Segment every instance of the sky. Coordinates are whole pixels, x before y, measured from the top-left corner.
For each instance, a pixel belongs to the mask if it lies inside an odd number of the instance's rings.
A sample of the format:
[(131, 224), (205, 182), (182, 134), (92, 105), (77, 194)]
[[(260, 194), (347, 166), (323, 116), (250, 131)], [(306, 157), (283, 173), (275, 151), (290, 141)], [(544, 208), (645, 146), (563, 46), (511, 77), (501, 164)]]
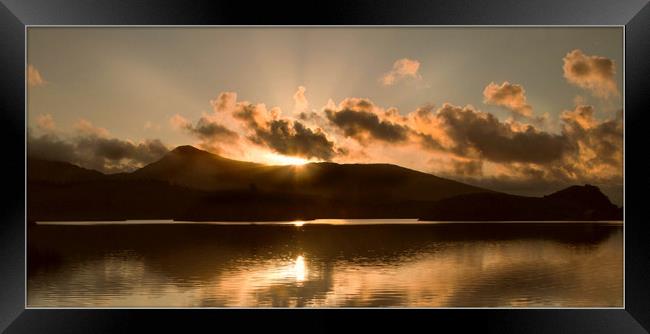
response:
[(497, 190), (526, 195), (546, 194), (572, 184), (595, 184), (615, 202), (622, 202), (623, 126), (622, 122), (623, 30), (616, 27), (586, 28), (387, 27), (365, 28), (143, 28), (29, 27), (27, 51), (28, 101), (28, 150), (31, 155), (70, 162), (109, 173), (132, 170), (157, 159), (176, 146), (189, 144), (230, 158), (272, 164), (290, 164), (311, 161), (330, 161), (342, 163), (390, 163)]

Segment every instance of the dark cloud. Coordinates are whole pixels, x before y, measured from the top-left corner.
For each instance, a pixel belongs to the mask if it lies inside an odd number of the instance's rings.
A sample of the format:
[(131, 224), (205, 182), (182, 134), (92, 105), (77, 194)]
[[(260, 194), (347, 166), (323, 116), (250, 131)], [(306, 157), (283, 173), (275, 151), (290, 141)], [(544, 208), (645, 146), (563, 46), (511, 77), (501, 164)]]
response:
[[(614, 118), (607, 120), (599, 120), (594, 117), (595, 111), (592, 106), (584, 105), (578, 105), (572, 110), (564, 111), (561, 115), (563, 127), (560, 135), (554, 135), (557, 140), (562, 139), (564, 151), (559, 160), (542, 162), (538, 161), (498, 161), (498, 173), (479, 177), (457, 171), (447, 175), (460, 181), (495, 190), (524, 195), (539, 196), (576, 184), (594, 184), (601, 188), (606, 195), (616, 204), (622, 204), (622, 181), (623, 137), (622, 112), (617, 113)], [(512, 138), (519, 140), (522, 145), (527, 142), (516, 136)]]
[(210, 141), (224, 141), (228, 142), (237, 140), (239, 136), (237, 133), (216, 122), (209, 119), (205, 117), (201, 117), (197, 123), (193, 127), (191, 124), (186, 127), (187, 130), (203, 140)]
[(124, 159), (133, 160), (134, 162), (149, 163), (158, 159), (169, 151), (159, 139), (151, 140), (147, 140), (141, 143), (135, 144), (131, 142), (115, 138), (89, 137), (80, 137), (76, 139), (76, 146), (77, 152), (81, 152), (90, 155), (111, 161), (118, 161)]
[[(266, 146), (279, 153), (292, 156), (297, 156), (309, 159), (314, 158), (329, 161), (338, 153), (344, 152), (334, 148), (334, 143), (328, 139), (324, 132), (320, 129), (312, 130), (299, 121), (291, 121), (287, 119), (281, 119), (274, 113), (273, 109), (270, 114), (263, 106), (244, 103), (238, 105), (233, 112), (233, 117), (243, 122), (245, 126), (254, 133), (248, 137), (253, 143)], [(306, 112), (300, 115), (308, 115)]]
[(255, 135), (251, 137), (251, 140), (256, 143), (265, 145), (279, 153), (292, 156), (298, 156), (306, 158), (315, 158), (325, 160), (331, 160), (337, 152), (334, 148), (334, 143), (328, 139), (321, 130), (317, 130), (313, 131), (297, 121), (291, 122), (287, 120), (274, 120), (268, 123), (268, 128), (263, 128), (259, 127), (255, 129)]
[(69, 162), (87, 168), (95, 169), (106, 173), (129, 171), (159, 159), (168, 152), (168, 148), (158, 139), (135, 143), (114, 138), (108, 138), (89, 134), (81, 135), (65, 140), (53, 134), (46, 134), (38, 137), (28, 136), (28, 156), (40, 159)]
[[(366, 145), (375, 140), (393, 143), (417, 142), (425, 149), (450, 153), (460, 158), (473, 160), (474, 164), (457, 165), (459, 172), (470, 173), (480, 170), (478, 158), (499, 163), (522, 162), (543, 164), (561, 160), (564, 154), (572, 148), (563, 134), (552, 134), (542, 131), (531, 125), (502, 122), (492, 114), (479, 111), (469, 107), (458, 107), (447, 103), (435, 111), (432, 105), (423, 106), (404, 118), (393, 108), (378, 115), (372, 102), (365, 99), (345, 99), (340, 110), (325, 109), (325, 115), (330, 122), (343, 131), (345, 136), (354, 138)], [(408, 123), (409, 117), (415, 123)]]
[(354, 138), (363, 143), (367, 142), (370, 138), (392, 143), (403, 142), (408, 139), (409, 127), (391, 122), (390, 121), (382, 120), (374, 113), (370, 111), (347, 109), (348, 108), (337, 111), (326, 109), (325, 112), (326, 116), (331, 123), (341, 129), (345, 136)]
[(57, 136), (52, 134), (45, 134), (36, 138), (29, 133), (27, 146), (28, 156), (46, 160), (70, 162), (76, 161), (75, 145), (66, 141), (62, 140)]
[(479, 152), (480, 156), (493, 162), (518, 162), (547, 163), (559, 160), (569, 148), (566, 139), (563, 135), (555, 135), (540, 131), (530, 125), (525, 125), (525, 130), (516, 131), (511, 124), (501, 122), (492, 114), (478, 111), (471, 108), (464, 108), (446, 104), (436, 112), (436, 117), (442, 123), (447, 136), (453, 140), (453, 152), (462, 156), (470, 155), (473, 150)]

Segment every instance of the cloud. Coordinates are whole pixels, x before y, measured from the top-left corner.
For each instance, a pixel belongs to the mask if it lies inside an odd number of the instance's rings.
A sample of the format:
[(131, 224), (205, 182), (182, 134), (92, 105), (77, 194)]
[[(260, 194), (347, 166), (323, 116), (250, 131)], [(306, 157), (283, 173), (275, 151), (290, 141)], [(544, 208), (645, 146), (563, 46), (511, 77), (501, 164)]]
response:
[(232, 113), (232, 116), (236, 119), (242, 121), (247, 128), (254, 130), (262, 126), (278, 116), (279, 112), (277, 111), (273, 111), (269, 112), (264, 104), (254, 104), (246, 102), (239, 102), (236, 107)]
[(43, 78), (39, 71), (34, 66), (30, 64), (28, 67), (27, 79), (29, 87), (36, 87), (43, 86), (47, 83)]
[(619, 96), (616, 80), (614, 76), (616, 74), (614, 61), (608, 58), (599, 56), (591, 56), (584, 54), (580, 49), (575, 49), (568, 53), (563, 59), (563, 68), (564, 76), (568, 82), (582, 88), (589, 90), (594, 95), (601, 98), (608, 98), (611, 96)]
[(150, 121), (146, 121), (143, 126), (144, 129), (147, 130), (154, 130), (159, 131), (161, 128), (160, 124), (155, 123)]
[(77, 134), (70, 137), (62, 137), (51, 132), (40, 136), (33, 136), (29, 130), (27, 148), (30, 157), (48, 160), (69, 162), (83, 167), (97, 170), (107, 173), (130, 171), (159, 159), (169, 150), (159, 139), (148, 139), (138, 143), (111, 137), (107, 130), (95, 126), (84, 119), (77, 123)]
[[(267, 109), (266, 105), (261, 103), (256, 104), (245, 101), (236, 101), (237, 93), (227, 92), (220, 94), (218, 98), (211, 101), (214, 110), (213, 114), (204, 114), (195, 125), (181, 115), (175, 115), (169, 120), (172, 127), (184, 130), (201, 140), (199, 147), (220, 153), (226, 148), (240, 147), (240, 151), (250, 149), (253, 145), (266, 148), (281, 154), (302, 157), (307, 159), (330, 160), (343, 151), (336, 148), (334, 142), (330, 140), (321, 128), (310, 128), (305, 123), (308, 117), (313, 116), (313, 112), (304, 111), (298, 114), (306, 119), (297, 120), (281, 117), (281, 112), (278, 107)], [(299, 87), (294, 97), (298, 103), (305, 102), (301, 106), (306, 108), (308, 102), (304, 98), (305, 87)]]
[(577, 104), (574, 110), (565, 110), (561, 115), (562, 120), (570, 126), (564, 128), (571, 133), (575, 128), (587, 130), (592, 128), (596, 126), (597, 122), (594, 116), (594, 110), (593, 106), (587, 105)]
[(368, 99), (348, 98), (341, 102), (339, 110), (325, 109), (326, 118), (334, 125), (341, 129), (346, 137), (351, 137), (356, 139), (362, 143), (367, 143), (374, 139), (386, 142), (394, 143), (403, 142), (408, 139), (409, 131), (409, 127), (381, 119), (375, 111), (374, 104)]
[(287, 155), (303, 157), (309, 159), (314, 158), (328, 161), (332, 159), (339, 151), (334, 148), (334, 143), (328, 139), (324, 132), (319, 128), (313, 130), (307, 127), (301, 121), (280, 118), (280, 110), (276, 108), (267, 111), (265, 104), (253, 104), (246, 102), (238, 103), (233, 113), (233, 117), (241, 121), (247, 129), (253, 132), (248, 135), (248, 139), (255, 144), (265, 146), (276, 152)]
[(453, 173), (454, 177), (465, 176), (483, 176), (483, 160), (463, 159), (455, 159), (451, 161), (451, 165), (453, 169)]
[(307, 89), (303, 86), (299, 86), (293, 96), (294, 104), (294, 113), (300, 113), (308, 111), (309, 105), (308, 101), (305, 95)]
[(566, 110), (561, 115), (564, 125), (563, 132), (570, 137), (576, 148), (577, 153), (572, 162), (575, 167), (583, 174), (614, 175), (620, 172), (622, 168), (623, 148), (623, 135), (622, 112), (619, 112), (615, 118), (602, 121), (597, 120), (594, 116), (595, 111), (593, 106), (583, 105), (578, 105), (572, 110)]
[(525, 125), (521, 129), (517, 129), (511, 124), (499, 121), (495, 116), (489, 113), (478, 111), (470, 107), (458, 107), (447, 103), (437, 110), (435, 116), (441, 123), (447, 136), (453, 141), (452, 152), (462, 156), (472, 156), (476, 154), (491, 161), (500, 162), (520, 162), (547, 163), (559, 160), (568, 148), (565, 139), (562, 135), (554, 135), (541, 131), (530, 125)]
[(507, 163), (512, 162), (547, 163), (560, 160), (570, 147), (562, 134), (556, 135), (542, 131), (531, 125), (514, 122), (502, 122), (490, 113), (479, 111), (470, 106), (461, 107), (446, 103), (435, 111), (433, 105), (426, 105), (404, 116), (392, 107), (386, 110), (376, 107), (370, 100), (350, 98), (342, 101), (337, 110), (325, 109), (326, 118), (334, 125), (342, 131), (344, 136), (353, 138), (366, 146), (378, 141), (395, 144), (418, 144), (428, 150), (451, 154), (463, 159), (484, 159), (495, 162)]
[(527, 102), (524, 89), (521, 85), (508, 83), (510, 82), (505, 81), (500, 85), (492, 82), (486, 86), (483, 92), (484, 99), (484, 103), (496, 105), (505, 107), (513, 112), (517, 115), (528, 117), (532, 117), (532, 107)]
[[(75, 139), (76, 151), (78, 156), (85, 159), (95, 165), (95, 168), (106, 170), (120, 166), (127, 170), (143, 164), (152, 162), (160, 158), (168, 151), (167, 147), (163, 145), (161, 141), (157, 139), (153, 140), (146, 140), (140, 143), (136, 143), (115, 138), (106, 138), (94, 136), (83, 136)], [(121, 160), (131, 160), (124, 162)]]
[(28, 141), (27, 145), (28, 155), (31, 157), (47, 160), (69, 162), (74, 163), (78, 161), (74, 144), (68, 141), (63, 140), (56, 135), (52, 134), (47, 134), (37, 137), (32, 136), (28, 131)]
[(56, 130), (56, 126), (52, 116), (51, 114), (41, 114), (36, 117), (36, 122), (39, 129), (43, 131), (50, 132)]
[(495, 162), (488, 160), (486, 164), (490, 170), (490, 174), (477, 177), (472, 175), (459, 173), (453, 173), (444, 174), (462, 181), (496, 190), (538, 196), (578, 183), (586, 183), (595, 184), (606, 190), (608, 195), (615, 201), (620, 204), (620, 193), (622, 182), (623, 136), (622, 115), (620, 111), (613, 119), (599, 120), (595, 118), (595, 110), (593, 106), (578, 104), (571, 110), (566, 110), (561, 113), (562, 129), (557, 138), (561, 138), (564, 143), (564, 151), (559, 160), (546, 162), (529, 162), (523, 161)]
[[(593, 107), (584, 105), (562, 113), (559, 130), (552, 133), (544, 130), (537, 125), (522, 123), (513, 119), (502, 121), (492, 114), (467, 106), (463, 107), (445, 103), (440, 108), (428, 103), (405, 115), (395, 108), (381, 108), (367, 98), (348, 97), (337, 104), (330, 100), (320, 111), (313, 110), (297, 113), (297, 119), (284, 117), (278, 108), (267, 109), (263, 103), (237, 102), (228, 114), (243, 130), (239, 139), (248, 140), (249, 144), (267, 148), (281, 154), (345, 162), (374, 161), (391, 162), (462, 180), (482, 179), (494, 183), (513, 184), (540, 179), (557, 185), (585, 182), (614, 184), (622, 172), (617, 162), (622, 159), (620, 123), (615, 120), (601, 121), (595, 118)], [(525, 91), (521, 86), (505, 82), (501, 84), (491, 83), (485, 90), (486, 101), (510, 108), (520, 115), (532, 111), (526, 100)], [(392, 150), (387, 145), (399, 145), (399, 149)], [(177, 119), (176, 123), (185, 124), (184, 119)], [(305, 91), (298, 89), (298, 96)]]
[[(545, 131), (537, 125), (523, 123), (512, 118), (502, 121), (492, 114), (469, 106), (458, 106), (444, 102), (440, 108), (428, 103), (406, 114), (394, 107), (382, 108), (366, 98), (351, 97), (343, 99), (338, 105), (330, 100), (321, 110), (313, 109), (286, 116), (276, 107), (268, 109), (265, 104), (237, 101), (235, 93), (227, 92), (212, 100), (213, 111), (202, 115), (195, 123), (178, 114), (168, 119), (172, 127), (184, 131), (199, 140), (199, 147), (237, 159), (252, 160), (270, 151), (283, 155), (337, 162), (387, 162), (481, 185), (502, 185), (501, 189), (514, 189), (526, 183), (544, 182), (555, 185), (586, 183), (613, 185), (622, 183), (622, 112), (611, 119), (599, 120), (593, 106), (586, 105), (584, 99), (577, 99), (575, 108), (560, 113), (557, 129), (553, 132)], [(168, 149), (158, 140), (147, 140), (137, 143), (112, 137), (107, 130), (82, 119), (75, 124), (74, 136), (68, 138), (55, 136), (54, 122), (50, 114), (37, 115), (37, 126), (46, 134), (40, 137), (29, 136), (29, 151), (31, 155), (53, 157), (107, 172), (131, 170), (161, 156)], [(505, 82), (501, 84), (491, 83), (484, 91), (485, 101), (516, 110), (529, 107), (525, 98), (525, 91), (519, 86)], [(295, 96), (299, 102), (306, 90), (299, 88)]]
[(332, 159), (337, 152), (334, 148), (334, 143), (328, 139), (320, 129), (312, 130), (306, 127), (300, 121), (274, 120), (268, 123), (268, 128), (257, 128), (254, 136), (250, 137), (253, 142), (265, 145), (277, 152), (286, 155), (303, 157), (308, 159), (315, 158), (328, 161)]
[(234, 92), (223, 92), (215, 99), (210, 101), (211, 106), (212, 106), (214, 111), (218, 113), (218, 112), (231, 111), (235, 106), (237, 98), (237, 94)]
[(380, 79), (380, 82), (385, 86), (389, 86), (393, 85), (402, 80), (408, 78), (417, 79), (421, 79), (421, 75), (419, 74), (420, 62), (416, 60), (406, 58), (402, 58), (395, 61), (391, 70), (383, 75)]
[(197, 123), (194, 127), (189, 127), (190, 131), (198, 135), (199, 138), (204, 139), (214, 140), (229, 141), (235, 140), (239, 137), (237, 133), (216, 122), (209, 119), (205, 117), (201, 117)]
[(183, 129), (189, 126), (191, 126), (191, 122), (182, 116), (178, 114), (173, 115), (169, 120), (170, 125), (175, 129)]
[(110, 134), (108, 130), (104, 128), (94, 126), (90, 121), (84, 119), (80, 119), (75, 123), (74, 127), (77, 131), (79, 133), (83, 136), (91, 136), (104, 137), (108, 137)]
[(229, 146), (233, 147), (237, 147), (240, 136), (237, 132), (222, 124), (218, 119), (222, 119), (228, 115), (228, 113), (221, 113), (219, 110), (219, 114), (204, 114), (194, 125), (193, 123), (177, 113), (168, 120), (172, 128), (181, 130), (200, 140), (197, 145), (201, 148), (217, 154), (222, 154), (225, 147)]
[(237, 140), (240, 136), (235, 132), (213, 120), (205, 116), (201, 117), (197, 122), (196, 125), (192, 125), (192, 123), (180, 115), (176, 114), (170, 119), (170, 123), (175, 128), (182, 129), (204, 141), (209, 142), (217, 141), (224, 142), (231, 142)]

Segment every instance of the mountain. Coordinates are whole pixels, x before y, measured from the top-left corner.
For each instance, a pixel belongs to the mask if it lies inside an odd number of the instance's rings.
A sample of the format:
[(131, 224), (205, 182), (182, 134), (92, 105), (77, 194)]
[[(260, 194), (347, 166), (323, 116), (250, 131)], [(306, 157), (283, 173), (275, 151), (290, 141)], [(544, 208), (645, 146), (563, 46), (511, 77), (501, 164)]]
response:
[(161, 159), (131, 173), (126, 176), (129, 180), (158, 180), (191, 188), (212, 191), (217, 190), (246, 188), (251, 175), (255, 170), (264, 169), (265, 165), (227, 159), (217, 155), (188, 146), (180, 146), (165, 155)]
[(622, 220), (622, 209), (611, 203), (609, 199), (596, 187), (591, 185), (573, 186), (542, 197), (529, 197), (498, 193), (486, 193), (462, 195), (441, 200), (433, 204), (421, 218), (425, 220), (457, 220), (490, 221), (519, 220), (523, 221), (534, 220), (562, 221), (579, 220)]
[(190, 146), (179, 146), (160, 159), (133, 172), (107, 175), (67, 163), (32, 159), (28, 159), (27, 187), (28, 197), (28, 221), (57, 220), (112, 220), (135, 219), (222, 220), (286, 220), (328, 218), (426, 218), (440, 220), (528, 220), (591, 219), (616, 212), (615, 206), (595, 187), (572, 187), (541, 198), (516, 196), (500, 193), (389, 164), (357, 164), (311, 163), (299, 166), (274, 166), (228, 159)]
[(134, 180), (143, 179), (165, 181), (173, 184), (206, 191), (240, 190), (253, 189), (268, 192), (288, 192), (295, 194), (357, 200), (391, 200), (395, 201), (416, 200), (436, 200), (455, 195), (480, 192), (490, 192), (488, 190), (441, 178), (428, 174), (389, 164), (356, 164), (310, 163), (300, 166), (273, 166), (227, 159), (189, 146), (180, 146), (170, 152), (158, 161), (150, 164), (130, 174), (129, 179)]
[(28, 181), (33, 182), (40, 181), (61, 184), (79, 182), (83, 182), (102, 179), (106, 177), (105, 175), (97, 171), (83, 168), (66, 162), (54, 161), (48, 161), (36, 159), (29, 159), (27, 166)]

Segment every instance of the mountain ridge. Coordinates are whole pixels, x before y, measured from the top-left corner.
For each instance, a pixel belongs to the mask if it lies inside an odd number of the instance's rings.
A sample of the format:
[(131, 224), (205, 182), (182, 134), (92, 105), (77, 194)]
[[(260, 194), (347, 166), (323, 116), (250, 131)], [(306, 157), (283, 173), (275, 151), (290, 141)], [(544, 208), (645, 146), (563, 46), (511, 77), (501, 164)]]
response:
[(174, 149), (158, 160), (129, 173), (105, 174), (66, 163), (32, 159), (28, 159), (28, 215), (30, 220), (139, 219), (168, 218), (190, 220), (283, 220), (329, 218), (414, 218), (438, 220), (565, 220), (613, 219), (619, 217), (619, 210), (595, 185), (572, 186), (542, 197), (528, 197), (507, 194), (473, 186), (391, 164), (338, 164), (329, 162), (313, 163), (297, 166), (273, 166), (225, 158), (185, 144)]

